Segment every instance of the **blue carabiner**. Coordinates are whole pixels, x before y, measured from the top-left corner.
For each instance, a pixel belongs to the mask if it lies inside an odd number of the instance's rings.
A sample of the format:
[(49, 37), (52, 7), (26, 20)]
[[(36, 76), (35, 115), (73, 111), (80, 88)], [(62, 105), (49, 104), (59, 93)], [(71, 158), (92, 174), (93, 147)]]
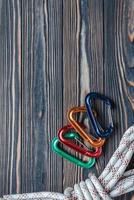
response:
[[(107, 138), (113, 131), (114, 127), (112, 117), (111, 110), (113, 102), (107, 97), (98, 93), (92, 92), (88, 94), (87, 95), (85, 99), (85, 102), (87, 110), (88, 115), (91, 121), (93, 127), (97, 136), (104, 138)], [(107, 106), (108, 106), (108, 110), (109, 124), (108, 128), (105, 130), (103, 130), (100, 124), (95, 117), (92, 110), (92, 99), (98, 99), (104, 101)]]

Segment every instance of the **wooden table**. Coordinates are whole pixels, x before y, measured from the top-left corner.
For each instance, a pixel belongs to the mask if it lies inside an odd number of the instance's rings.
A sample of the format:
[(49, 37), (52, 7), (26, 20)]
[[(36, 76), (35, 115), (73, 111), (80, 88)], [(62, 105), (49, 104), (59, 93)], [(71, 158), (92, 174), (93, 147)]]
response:
[[(89, 170), (80, 168), (60, 158), (51, 151), (50, 142), (53, 137), (57, 135), (57, 130), (67, 123), (66, 114), (67, 110), (75, 105), (83, 105), (85, 96), (88, 92), (92, 91), (99, 92), (108, 96), (115, 102), (115, 107), (113, 113), (113, 117), (115, 126), (115, 131), (112, 136), (108, 139), (103, 151), (102, 157), (98, 159), (96, 165), (92, 170), (99, 175), (117, 147), (124, 132), (129, 126), (133, 124), (134, 96), (134, 45), (133, 41), (134, 33), (134, 0), (31, 0), (0, 0), (0, 195), (11, 193), (33, 192), (49, 190), (54, 191), (62, 191), (67, 187), (87, 177)], [(130, 200), (132, 196), (132, 193), (117, 199)], [(106, 108), (103, 111), (103, 123), (107, 119)], [(134, 167), (133, 161), (129, 168)]]

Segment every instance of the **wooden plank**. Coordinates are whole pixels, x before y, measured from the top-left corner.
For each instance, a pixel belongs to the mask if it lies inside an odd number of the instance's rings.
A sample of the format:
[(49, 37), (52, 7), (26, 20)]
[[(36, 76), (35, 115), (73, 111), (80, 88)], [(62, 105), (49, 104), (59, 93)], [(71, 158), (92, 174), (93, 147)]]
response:
[[(104, 88), (103, 77), (103, 46), (103, 1), (97, 0), (93, 1), (93, 0), (89, 1), (81, 1), (81, 29), (80, 50), (81, 54), (80, 69), (80, 95), (81, 103), (84, 103), (85, 97), (88, 92), (96, 92), (103, 93)], [(92, 169), (96, 174), (100, 174), (104, 168), (104, 154), (100, 157), (102, 158), (97, 159), (96, 166)], [(87, 177), (90, 170), (85, 170), (84, 168), (84, 178), (86, 178)], [(91, 133), (94, 134), (94, 132), (92, 128), (91, 129)], [(89, 125), (91, 126), (90, 122), (88, 121)]]
[[(108, 141), (107, 146), (105, 150), (106, 157), (105, 158), (105, 163), (107, 163), (109, 159), (117, 147), (122, 136), (124, 132), (129, 126), (133, 124), (133, 84), (134, 78), (133, 80), (134, 74), (133, 68), (134, 53), (133, 55), (134, 46), (128, 39), (129, 18), (131, 15), (131, 9), (134, 9), (132, 5), (133, 1), (122, 1), (124, 0), (116, 1), (117, 0), (108, 1), (104, 0), (104, 37), (105, 39), (104, 44), (105, 48), (104, 53), (104, 75), (105, 79), (104, 81), (105, 89), (105, 93), (111, 97), (114, 101), (116, 103), (116, 107), (114, 111), (114, 121), (117, 125), (114, 133)], [(132, 195), (131, 193), (117, 198), (118, 200), (125, 199), (130, 199)], [(131, 168), (132, 166), (134, 169), (134, 164), (133, 159)]]
[(7, 0), (8, 1), (0, 1), (0, 62), (0, 196), (3, 194), (13, 193), (20, 192), (21, 182), (21, 148), (21, 36), (20, 38), (21, 32), (21, 23), (20, 16), (21, 8), (20, 1), (16, 1), (12, 0), (11, 1)]
[[(78, 1), (72, 0), (67, 1), (63, 1), (63, 68), (63, 103), (63, 108), (64, 124), (67, 124), (66, 113), (68, 109), (74, 106), (83, 105), (85, 96), (88, 92), (92, 91), (96, 91), (103, 92), (103, 83), (102, 79), (103, 75), (103, 16), (103, 1), (97, 0), (86, 1), (84, 0)], [(64, 161), (64, 169), (63, 167), (64, 175), (64, 188), (68, 186), (73, 186), (73, 184), (87, 177), (89, 171), (76, 166), (72, 164), (67, 161)], [(96, 166), (93, 170), (100, 173), (104, 167), (103, 156), (97, 162)], [(78, 116), (78, 120), (82, 120), (82, 115)]]
[[(79, 37), (80, 29), (79, 31), (80, 25), (80, 24), (79, 1), (74, 1), (70, 0), (68, 1), (63, 1), (63, 116), (64, 116), (63, 120), (64, 124), (67, 124), (67, 110), (74, 106), (78, 105), (79, 103)], [(65, 188), (69, 186), (73, 186), (74, 184), (75, 183), (79, 181), (80, 173), (81, 172), (80, 167), (78, 170), (78, 167), (68, 161), (64, 160), (63, 166), (64, 180), (64, 188)]]
[(62, 191), (62, 159), (57, 156), (51, 151), (50, 142), (53, 137), (57, 135), (57, 131), (62, 125), (62, 106), (63, 102), (62, 91), (63, 86), (62, 81), (62, 30), (62, 0), (56, 1), (52, 0), (48, 1), (38, 0), (36, 1), (22, 1), (22, 20), (23, 24), (22, 37), (22, 77), (23, 81), (22, 88), (23, 92), (22, 97), (23, 101), (22, 110), (22, 118), (23, 122), (22, 127), (23, 128), (22, 133), (22, 192), (41, 191), (49, 190)]

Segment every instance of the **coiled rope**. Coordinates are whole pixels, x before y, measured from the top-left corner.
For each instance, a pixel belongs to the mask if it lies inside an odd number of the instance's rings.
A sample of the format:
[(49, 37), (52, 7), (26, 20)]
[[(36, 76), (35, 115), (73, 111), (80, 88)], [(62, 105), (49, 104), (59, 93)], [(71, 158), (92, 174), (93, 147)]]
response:
[(134, 125), (133, 125), (125, 132), (120, 142), (119, 146), (113, 155), (102, 173), (98, 178), (93, 174), (90, 173), (88, 177), (89, 178), (84, 181), (82, 181), (78, 184), (74, 184), (74, 188), (67, 188), (64, 192), (64, 194), (51, 192), (27, 193), (27, 194), (6, 195), (2, 200), (10, 200), (8, 199), (17, 200), (46, 200), (44, 199), (51, 200), (110, 200), (116, 197), (134, 190), (134, 169), (125, 172), (126, 169), (133, 155), (134, 149)]

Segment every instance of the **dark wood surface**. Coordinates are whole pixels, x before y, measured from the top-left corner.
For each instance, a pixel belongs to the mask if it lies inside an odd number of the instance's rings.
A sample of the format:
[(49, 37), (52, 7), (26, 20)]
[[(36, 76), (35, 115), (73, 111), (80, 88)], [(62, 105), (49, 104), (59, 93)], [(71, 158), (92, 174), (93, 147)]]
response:
[[(98, 159), (96, 165), (92, 170), (99, 175), (117, 147), (124, 131), (133, 124), (134, 94), (134, 0), (31, 0), (0, 0), (0, 195), (12, 193), (32, 192), (49, 190), (62, 192), (65, 187), (71, 186), (75, 183), (87, 177), (89, 170), (78, 167), (60, 158), (51, 151), (50, 142), (53, 137), (57, 135), (57, 130), (67, 123), (66, 114), (67, 110), (75, 105), (83, 105), (85, 96), (88, 92), (93, 91), (99, 92), (108, 96), (115, 102), (115, 107), (113, 113), (114, 124), (116, 125), (114, 134), (108, 139), (104, 148), (102, 157)], [(127, 200), (131, 199), (132, 193), (116, 199), (120, 200)], [(107, 119), (106, 109), (103, 109), (103, 123)], [(130, 162), (130, 168), (134, 167), (133, 162)]]

